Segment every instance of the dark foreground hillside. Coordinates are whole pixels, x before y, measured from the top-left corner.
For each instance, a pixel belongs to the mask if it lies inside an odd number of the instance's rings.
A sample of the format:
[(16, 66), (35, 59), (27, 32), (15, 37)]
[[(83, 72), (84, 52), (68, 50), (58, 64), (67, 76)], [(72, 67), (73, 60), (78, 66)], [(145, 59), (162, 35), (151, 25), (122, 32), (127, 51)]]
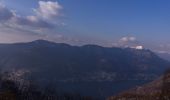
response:
[(20, 84), (19, 85), (17, 81), (15, 81), (8, 79), (8, 75), (1, 75), (0, 78), (0, 100), (98, 100), (91, 97), (83, 96), (82, 96), (78, 94), (66, 93), (59, 93), (52, 87), (50, 87), (50, 86), (43, 89), (40, 88), (36, 85), (30, 81), (30, 82)]
[(170, 70), (168, 70), (165, 74), (158, 79), (148, 84), (141, 86), (139, 86), (133, 89), (131, 89), (125, 92), (123, 92), (116, 96), (109, 97), (108, 100), (170, 100)]

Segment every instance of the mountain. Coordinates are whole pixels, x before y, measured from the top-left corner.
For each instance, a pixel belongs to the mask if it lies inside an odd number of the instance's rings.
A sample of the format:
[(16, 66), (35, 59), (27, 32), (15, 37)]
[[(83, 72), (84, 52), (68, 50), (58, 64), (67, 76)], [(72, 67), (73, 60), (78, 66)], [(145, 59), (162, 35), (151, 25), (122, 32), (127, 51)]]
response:
[(163, 59), (170, 61), (170, 54), (168, 53), (157, 53), (157, 55), (161, 57)]
[(73, 46), (67, 44), (61, 43), (56, 43), (48, 41), (42, 40), (31, 41), (33, 42), (24, 43), (4, 44), (0, 44), (0, 68), (2, 73), (6, 72), (10, 73), (10, 79), (20, 81), (24, 79), (28, 80), (32, 80), (41, 86), (51, 84), (59, 90), (84, 94), (82, 95), (87, 95), (101, 97), (106, 97), (117, 93), (135, 86), (143, 84), (157, 78), (159, 76), (167, 69), (169, 68), (170, 64), (169, 62), (160, 58), (156, 54), (149, 50), (145, 49), (137, 49), (127, 48), (103, 47), (95, 45)]
[(170, 84), (169, 79), (170, 81), (170, 70), (169, 70), (165, 72), (162, 76), (155, 80), (147, 84), (140, 86), (138, 86), (134, 88), (121, 93), (115, 96), (112, 96), (107, 99), (110, 100), (133, 100), (131, 99), (136, 100), (169, 100), (170, 98)]

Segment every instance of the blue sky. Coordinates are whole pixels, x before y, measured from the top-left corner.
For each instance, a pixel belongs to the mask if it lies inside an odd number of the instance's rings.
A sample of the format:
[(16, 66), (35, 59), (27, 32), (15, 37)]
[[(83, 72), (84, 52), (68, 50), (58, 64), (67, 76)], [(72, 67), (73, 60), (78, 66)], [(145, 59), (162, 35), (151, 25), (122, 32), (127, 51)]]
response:
[[(6, 6), (4, 7), (10, 11), (13, 11), (16, 16), (15, 21), (11, 21), (11, 19), (5, 20), (7, 21), (5, 26), (1, 25), (0, 34), (1, 35), (0, 42), (11, 42), (28, 41), (38, 39), (46, 39), (58, 42), (64, 42), (72, 44), (80, 44), (93, 43), (106, 46), (118, 45), (122, 38), (127, 38), (134, 37), (136, 41), (140, 42), (148, 48), (164, 51), (170, 51), (170, 47), (169, 45), (170, 41), (169, 36), (170, 38), (170, 0), (41, 0), (2, 0), (1, 3)], [(49, 13), (41, 12), (44, 11), (49, 11), (48, 6), (53, 8), (53, 12)], [(10, 23), (10, 29), (6, 28)], [(58, 14), (54, 14), (55, 10)], [(44, 8), (40, 9), (41, 5)], [(4, 14), (1, 10), (1, 15)], [(47, 2), (50, 2), (49, 6)], [(13, 32), (14, 34), (10, 33), (8, 32)], [(129, 42), (128, 40), (123, 42)], [(10, 18), (15, 17), (14, 15)], [(32, 22), (36, 20), (36, 22)]]

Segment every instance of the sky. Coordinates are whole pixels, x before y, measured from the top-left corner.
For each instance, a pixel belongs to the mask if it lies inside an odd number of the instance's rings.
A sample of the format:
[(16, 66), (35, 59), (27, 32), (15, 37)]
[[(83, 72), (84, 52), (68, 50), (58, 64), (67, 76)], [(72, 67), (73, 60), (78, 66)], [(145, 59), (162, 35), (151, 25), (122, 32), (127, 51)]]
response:
[(62, 42), (71, 44), (75, 45), (92, 44), (96, 44), (104, 46), (118, 46), (126, 44), (134, 44), (143, 45), (147, 48), (157, 51), (162, 52), (166, 52), (170, 53), (170, 0), (0, 0), (0, 43), (26, 42), (38, 39), (44, 39), (57, 42)]

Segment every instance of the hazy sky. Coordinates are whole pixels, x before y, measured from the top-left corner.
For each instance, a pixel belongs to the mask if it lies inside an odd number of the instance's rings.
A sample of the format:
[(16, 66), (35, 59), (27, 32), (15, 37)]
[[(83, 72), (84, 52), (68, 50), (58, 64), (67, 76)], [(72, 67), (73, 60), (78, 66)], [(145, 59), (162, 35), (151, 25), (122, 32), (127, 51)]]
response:
[(64, 42), (72, 44), (81, 44), (92, 43), (106, 46), (117, 45), (121, 44), (123, 42), (129, 42), (142, 43), (148, 48), (161, 51), (166, 51), (170, 52), (170, 0), (0, 0), (0, 42), (12, 42), (29, 41), (39, 39), (46, 39), (58, 42)]

